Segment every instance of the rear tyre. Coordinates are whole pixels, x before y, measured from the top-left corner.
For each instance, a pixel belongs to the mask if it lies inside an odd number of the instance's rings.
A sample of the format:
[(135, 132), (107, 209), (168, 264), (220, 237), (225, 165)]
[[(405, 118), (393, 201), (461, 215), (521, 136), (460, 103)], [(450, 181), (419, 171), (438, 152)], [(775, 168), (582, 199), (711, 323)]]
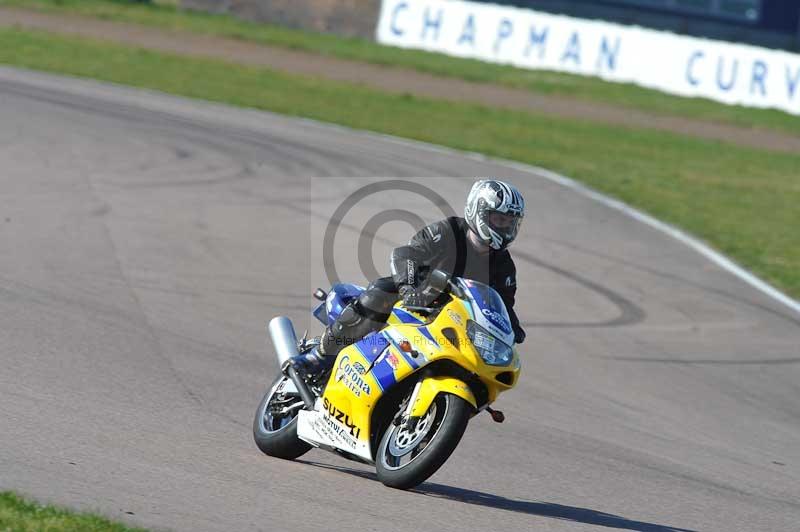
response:
[(445, 462), (456, 448), (474, 411), (472, 405), (456, 395), (441, 392), (435, 399), (427, 413), (421, 417), (413, 430), (409, 430), (404, 424), (397, 426), (393, 424), (386, 429), (379, 445), (376, 457), (377, 477), (387, 486), (399, 489), (409, 489), (423, 482), (437, 471)]
[(256, 445), (263, 453), (274, 457), (291, 460), (298, 458), (310, 450), (312, 446), (297, 437), (297, 414), (303, 407), (303, 402), (297, 393), (283, 391), (289, 378), (281, 374), (267, 391), (259, 405), (253, 423), (253, 434)]

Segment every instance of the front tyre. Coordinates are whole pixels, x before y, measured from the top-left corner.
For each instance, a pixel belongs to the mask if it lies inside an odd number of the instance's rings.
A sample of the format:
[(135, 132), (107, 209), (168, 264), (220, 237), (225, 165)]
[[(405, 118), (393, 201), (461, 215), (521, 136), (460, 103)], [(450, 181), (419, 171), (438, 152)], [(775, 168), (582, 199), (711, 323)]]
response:
[(285, 391), (288, 382), (288, 377), (280, 375), (267, 391), (256, 412), (253, 424), (253, 432), (255, 443), (262, 452), (270, 456), (291, 460), (295, 459), (309, 451), (313, 447), (297, 437), (297, 414), (305, 405), (297, 393)]
[(435, 473), (445, 462), (456, 448), (474, 411), (473, 407), (468, 402), (453, 394), (441, 393), (435, 399), (427, 413), (421, 417), (413, 430), (409, 430), (404, 423), (399, 425), (390, 425), (384, 434), (379, 445), (376, 457), (377, 476), (385, 486), (401, 489), (408, 489), (418, 485)]

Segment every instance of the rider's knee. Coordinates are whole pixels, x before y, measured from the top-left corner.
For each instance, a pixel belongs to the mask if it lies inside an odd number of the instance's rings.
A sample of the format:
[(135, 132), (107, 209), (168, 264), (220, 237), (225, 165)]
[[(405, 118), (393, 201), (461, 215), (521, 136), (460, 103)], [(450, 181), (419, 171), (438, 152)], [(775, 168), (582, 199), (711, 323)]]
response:
[(385, 322), (398, 298), (398, 292), (397, 287), (391, 277), (387, 277), (377, 279), (371, 283), (363, 293), (358, 297), (356, 308), (362, 315), (374, 321)]
[(349, 327), (357, 324), (364, 318), (363, 314), (354, 302), (346, 306), (342, 311), (336, 321), (341, 325)]
[(389, 297), (384, 293), (365, 293), (357, 301), (358, 311), (365, 317), (374, 321), (386, 322), (393, 306), (397, 299), (397, 296)]

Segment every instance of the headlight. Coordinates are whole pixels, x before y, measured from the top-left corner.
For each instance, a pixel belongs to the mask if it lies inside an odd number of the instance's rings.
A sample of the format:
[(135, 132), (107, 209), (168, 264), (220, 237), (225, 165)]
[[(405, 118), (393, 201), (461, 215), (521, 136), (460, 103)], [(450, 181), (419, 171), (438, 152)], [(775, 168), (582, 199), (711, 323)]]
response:
[(513, 352), (512, 348), (494, 336), (485, 329), (472, 320), (468, 320), (467, 327), (467, 333), (470, 340), (486, 364), (497, 366), (504, 366), (510, 364), (513, 358)]

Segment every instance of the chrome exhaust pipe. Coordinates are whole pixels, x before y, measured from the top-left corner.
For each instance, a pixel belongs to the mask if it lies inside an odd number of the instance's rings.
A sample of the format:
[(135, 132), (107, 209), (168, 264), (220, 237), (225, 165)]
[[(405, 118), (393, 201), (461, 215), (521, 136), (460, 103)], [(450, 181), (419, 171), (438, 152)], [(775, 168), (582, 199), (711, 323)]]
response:
[(276, 354), (280, 368), (283, 368), (290, 358), (298, 355), (297, 340), (293, 325), (290, 319), (284, 316), (279, 316), (272, 319), (269, 323), (268, 329)]
[(271, 320), (268, 327), (269, 332), (276, 354), (281, 371), (288, 376), (295, 385), (305, 405), (309, 409), (313, 409), (315, 402), (314, 396), (304, 381), (289, 363), (290, 358), (299, 354), (297, 346), (297, 340), (293, 325), (290, 319), (284, 316), (278, 316)]

